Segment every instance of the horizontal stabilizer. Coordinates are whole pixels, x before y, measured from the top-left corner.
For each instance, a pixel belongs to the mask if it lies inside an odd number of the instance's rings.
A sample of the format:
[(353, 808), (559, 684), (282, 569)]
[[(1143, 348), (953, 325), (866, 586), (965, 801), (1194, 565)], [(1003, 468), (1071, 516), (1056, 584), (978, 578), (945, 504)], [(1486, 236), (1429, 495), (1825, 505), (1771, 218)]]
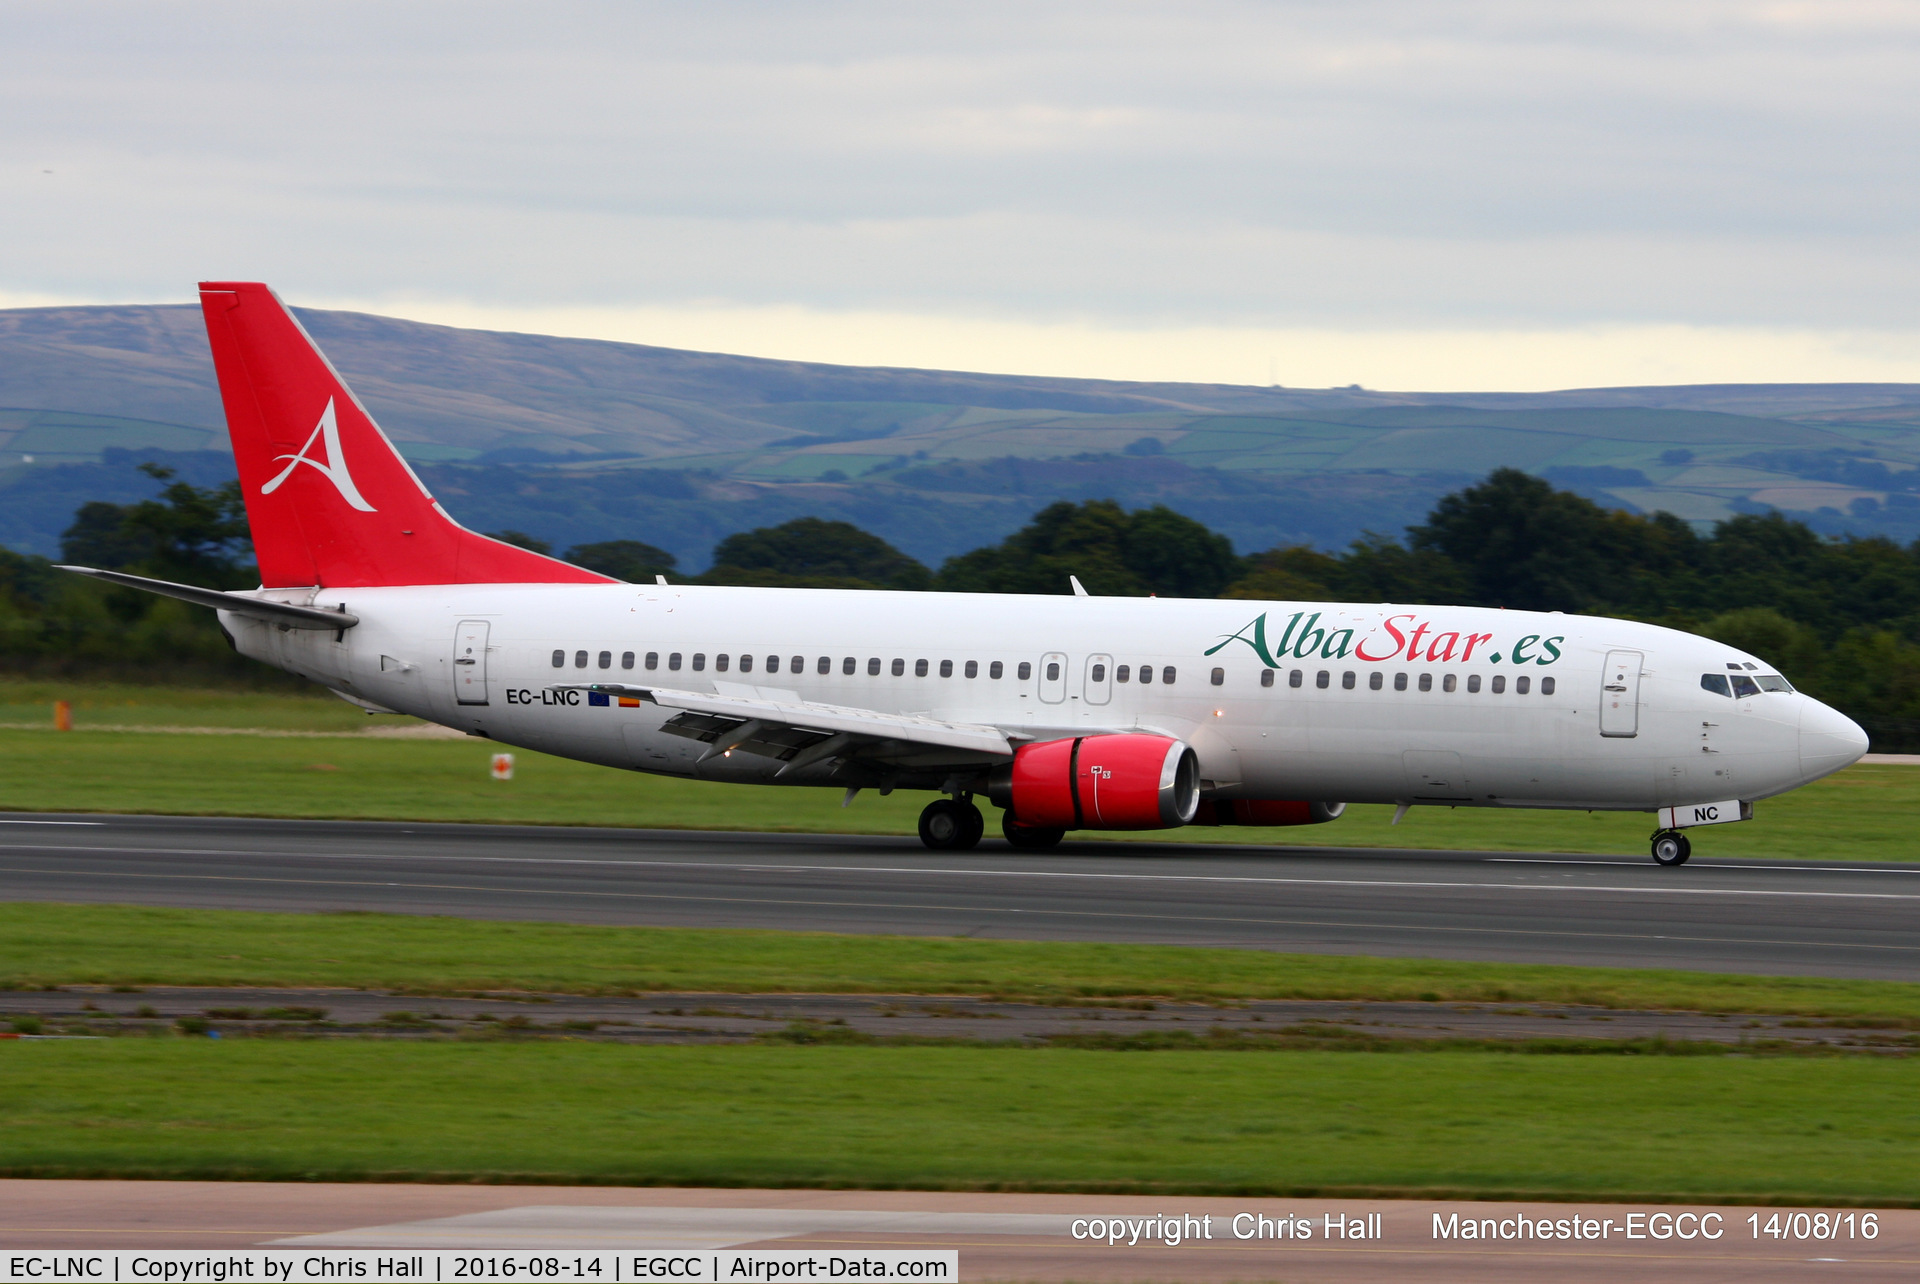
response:
[(625, 684), (591, 683), (550, 688), (556, 690), (585, 690), (637, 698), (668, 708), (775, 726), (880, 740), (884, 739), (1005, 756), (1014, 753), (1008, 734), (995, 727), (810, 702), (797, 703), (733, 695), (709, 694)]
[(343, 610), (329, 610), (273, 601), (246, 594), (186, 585), (113, 571), (79, 566), (61, 565), (56, 568), (120, 585), (197, 604), (265, 620), (292, 628), (323, 630), (339, 630), (355, 626), (360, 618)]

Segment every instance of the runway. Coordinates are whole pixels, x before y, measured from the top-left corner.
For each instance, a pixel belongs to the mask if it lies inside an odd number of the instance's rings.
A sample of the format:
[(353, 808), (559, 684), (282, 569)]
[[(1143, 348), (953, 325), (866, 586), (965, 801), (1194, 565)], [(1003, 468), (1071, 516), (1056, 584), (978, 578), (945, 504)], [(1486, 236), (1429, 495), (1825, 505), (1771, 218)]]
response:
[(931, 853), (909, 838), (208, 818), (13, 814), (0, 818), (0, 898), (293, 911), (356, 910), (501, 919), (1182, 944), (1296, 951), (1920, 980), (1920, 865), (1704, 860), (1665, 870), (1644, 859), (1541, 854), (1295, 848), (1082, 842), (1034, 855), (991, 842), (970, 853)]

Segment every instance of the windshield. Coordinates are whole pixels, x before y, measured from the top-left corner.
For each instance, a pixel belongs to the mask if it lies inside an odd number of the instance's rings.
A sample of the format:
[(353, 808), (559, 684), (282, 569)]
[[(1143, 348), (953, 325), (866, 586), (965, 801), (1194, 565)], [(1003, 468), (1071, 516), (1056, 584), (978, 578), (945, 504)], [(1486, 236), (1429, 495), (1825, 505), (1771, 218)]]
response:
[(1701, 675), (1700, 684), (1703, 689), (1724, 697), (1745, 698), (1768, 692), (1792, 693), (1794, 689), (1782, 676), (1775, 674), (1708, 673)]

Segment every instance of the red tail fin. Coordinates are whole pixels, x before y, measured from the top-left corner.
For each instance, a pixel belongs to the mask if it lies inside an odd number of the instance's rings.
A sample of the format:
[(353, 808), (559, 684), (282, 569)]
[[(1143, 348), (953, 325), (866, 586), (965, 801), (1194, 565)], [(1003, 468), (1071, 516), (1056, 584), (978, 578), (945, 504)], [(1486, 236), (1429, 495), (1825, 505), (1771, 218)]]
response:
[(201, 283), (202, 305), (264, 587), (336, 587), (463, 583), (605, 583), (608, 578), (477, 534), (458, 525), (441, 509), (294, 317), (266, 285), (255, 283)]

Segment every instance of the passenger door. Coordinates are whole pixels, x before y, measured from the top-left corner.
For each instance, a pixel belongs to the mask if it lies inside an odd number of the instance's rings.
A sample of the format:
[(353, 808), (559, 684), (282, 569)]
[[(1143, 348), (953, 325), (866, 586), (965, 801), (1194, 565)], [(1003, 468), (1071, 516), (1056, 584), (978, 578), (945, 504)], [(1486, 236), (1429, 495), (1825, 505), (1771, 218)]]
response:
[(485, 705), (489, 703), (487, 660), (489, 625), (486, 621), (462, 621), (458, 627), (453, 662), (453, 678), (457, 702), (461, 705)]
[(1046, 653), (1040, 660), (1038, 692), (1041, 702), (1055, 704), (1064, 702), (1066, 691), (1067, 658), (1064, 653)]
[(1112, 687), (1112, 659), (1110, 655), (1101, 654), (1088, 657), (1084, 693), (1084, 701), (1090, 705), (1104, 705), (1110, 702)]
[(1609, 651), (1606, 657), (1601, 696), (1599, 727), (1601, 736), (1612, 738), (1630, 738), (1637, 735), (1638, 700), (1643, 654), (1638, 651)]

